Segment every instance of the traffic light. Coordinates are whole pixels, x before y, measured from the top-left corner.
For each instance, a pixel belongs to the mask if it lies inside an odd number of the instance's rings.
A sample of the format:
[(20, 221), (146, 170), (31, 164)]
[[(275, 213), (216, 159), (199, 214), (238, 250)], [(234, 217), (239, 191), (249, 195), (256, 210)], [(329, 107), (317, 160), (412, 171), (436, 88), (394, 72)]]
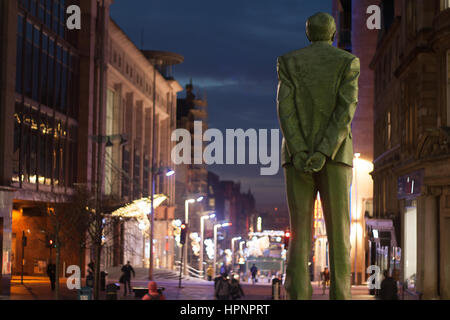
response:
[(47, 236), (46, 239), (46, 247), (49, 248), (55, 248), (56, 246), (55, 241), (51, 238)]
[(181, 228), (180, 239), (180, 243), (184, 245), (186, 241), (187, 228), (187, 224), (183, 223), (182, 223), (180, 227)]
[(291, 235), (290, 231), (286, 231), (283, 238), (284, 242), (284, 247), (287, 251), (289, 243)]

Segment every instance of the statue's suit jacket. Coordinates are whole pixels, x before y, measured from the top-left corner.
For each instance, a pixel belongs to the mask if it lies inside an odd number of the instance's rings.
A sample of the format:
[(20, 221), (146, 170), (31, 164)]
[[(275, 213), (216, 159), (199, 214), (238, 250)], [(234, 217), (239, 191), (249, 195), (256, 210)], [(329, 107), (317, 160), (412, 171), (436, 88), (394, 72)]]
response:
[(310, 46), (284, 55), (278, 58), (277, 64), (279, 81), (278, 92), (278, 114), (284, 138), (282, 145), (282, 166), (291, 163), (293, 154), (304, 151), (310, 154), (321, 152), (330, 159), (353, 167), (353, 150), (351, 124), (356, 108), (358, 100), (358, 80), (360, 72), (360, 63), (357, 57), (326, 42), (313, 42)]

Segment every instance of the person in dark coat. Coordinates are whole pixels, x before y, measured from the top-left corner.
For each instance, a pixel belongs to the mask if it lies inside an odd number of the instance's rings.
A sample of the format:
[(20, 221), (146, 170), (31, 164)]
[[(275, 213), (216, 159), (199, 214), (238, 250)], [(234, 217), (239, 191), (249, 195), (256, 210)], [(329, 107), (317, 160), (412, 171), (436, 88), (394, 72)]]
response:
[(232, 275), (230, 283), (231, 289), (230, 287), (232, 301), (233, 300), (236, 300), (241, 298), (241, 297), (245, 296), (244, 292), (240, 284), (239, 277), (239, 275), (235, 274), (233, 275)]
[(398, 292), (397, 283), (389, 274), (388, 270), (384, 270), (384, 279), (381, 283), (380, 294), (380, 300), (398, 300)]
[(214, 280), (215, 284), (214, 283), (215, 294), (214, 294), (217, 300), (230, 300), (231, 296), (231, 285), (226, 274), (222, 272), (221, 276), (215, 278)]
[(52, 292), (53, 291), (55, 290), (56, 278), (56, 265), (54, 264), (50, 261), (50, 262), (47, 267), (47, 274), (50, 280)]
[(128, 295), (127, 294), (127, 286), (128, 288), (128, 293), (132, 294), (131, 293), (131, 273), (133, 273), (133, 277), (135, 277), (135, 272), (129, 261), (127, 261), (127, 264), (123, 266), (121, 270), (123, 273), (121, 278), (123, 282), (122, 282), (124, 285), (124, 296)]
[(326, 266), (321, 274), (322, 278), (322, 282), (323, 294), (325, 294), (327, 286), (328, 287), (329, 287), (330, 281), (330, 275), (329, 270)]
[(257, 275), (258, 269), (254, 263), (250, 270), (252, 277), (252, 283), (254, 284), (256, 281), (257, 283), (256, 278)]

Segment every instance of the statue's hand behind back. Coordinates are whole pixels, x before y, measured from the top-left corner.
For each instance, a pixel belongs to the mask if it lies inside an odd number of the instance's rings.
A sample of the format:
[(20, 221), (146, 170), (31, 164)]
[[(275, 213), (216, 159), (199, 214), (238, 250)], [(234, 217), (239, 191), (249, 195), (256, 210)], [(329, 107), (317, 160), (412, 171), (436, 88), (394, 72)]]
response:
[(326, 156), (320, 152), (316, 152), (306, 161), (306, 165), (305, 170), (307, 173), (318, 172), (322, 170), (325, 164), (326, 160)]
[(296, 169), (301, 172), (305, 172), (306, 163), (308, 159), (308, 153), (307, 153), (303, 151), (302, 152), (296, 153), (293, 158), (293, 164)]

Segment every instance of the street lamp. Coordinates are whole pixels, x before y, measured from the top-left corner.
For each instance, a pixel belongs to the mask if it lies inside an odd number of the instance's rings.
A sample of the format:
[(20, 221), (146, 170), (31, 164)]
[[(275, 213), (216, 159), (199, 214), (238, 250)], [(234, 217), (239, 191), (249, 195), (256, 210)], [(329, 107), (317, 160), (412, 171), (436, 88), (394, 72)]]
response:
[(201, 235), (200, 250), (199, 269), (202, 275), (203, 275), (203, 270), (204, 250), (204, 221), (208, 219), (214, 219), (216, 216), (214, 212), (212, 210), (209, 214), (203, 215), (200, 219), (200, 237)]
[[(168, 177), (174, 175), (175, 171), (168, 167), (161, 167), (157, 168), (154, 166), (152, 166), (151, 171), (151, 182), (152, 186), (151, 195), (151, 203), (150, 232), (150, 244), (149, 248), (150, 252), (149, 257), (149, 279), (153, 281), (153, 270), (154, 262), (153, 264), (154, 256), (153, 244), (154, 238), (154, 225), (155, 217), (154, 207), (155, 184), (156, 176), (165, 174)], [(154, 151), (152, 146), (152, 163), (154, 158)], [(153, 120), (153, 126), (155, 126), (155, 120)], [(155, 132), (153, 133), (153, 139), (154, 139)], [(153, 140), (153, 146), (156, 141)], [(155, 112), (153, 116), (155, 118)]]
[(170, 171), (166, 172), (166, 176), (169, 177), (175, 174), (175, 171), (173, 170), (168, 170)]
[(155, 182), (155, 170), (154, 170), (156, 166), (155, 162), (156, 154), (156, 80), (157, 66), (161, 65), (164, 62), (160, 59), (151, 59), (151, 63), (153, 64), (153, 97), (152, 120), (152, 138), (151, 159), (152, 163), (151, 178), (151, 217), (150, 236), (149, 275), (149, 280), (153, 280), (154, 253), (153, 251), (154, 229), (154, 204)]
[(246, 242), (247, 241), (240, 241), (239, 246), (240, 255), (243, 257), (244, 257), (243, 246)]
[[(185, 223), (188, 224), (189, 222), (189, 204), (195, 203), (196, 202), (200, 202), (202, 201), (204, 197), (202, 196), (200, 196), (196, 199), (192, 198), (188, 199), (185, 200)], [(186, 263), (184, 265), (184, 274), (187, 275), (187, 269), (188, 255), (187, 257), (188, 251), (188, 241), (184, 247), (184, 254)], [(189, 234), (187, 234), (188, 239), (189, 238)]]
[(235, 261), (235, 252), (234, 254), (235, 244), (234, 246), (235, 241), (237, 241), (243, 239), (239, 236), (240, 237), (236, 237), (232, 238), (231, 243), (232, 247), (231, 252), (232, 250), (232, 264), (234, 267)]
[(214, 225), (214, 257), (213, 268), (213, 272), (214, 276), (216, 275), (216, 271), (217, 255), (217, 230), (220, 228), (227, 227), (232, 225), (232, 223), (220, 223), (222, 224), (218, 224)]

